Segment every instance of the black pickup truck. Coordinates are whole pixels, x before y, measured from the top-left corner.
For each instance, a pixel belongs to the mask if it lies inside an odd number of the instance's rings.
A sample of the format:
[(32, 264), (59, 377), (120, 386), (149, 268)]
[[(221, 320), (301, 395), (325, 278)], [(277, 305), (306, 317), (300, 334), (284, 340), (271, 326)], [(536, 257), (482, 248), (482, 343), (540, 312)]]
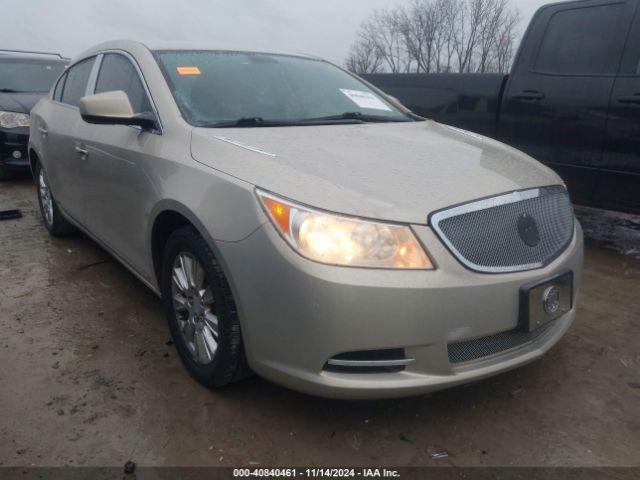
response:
[(640, 214), (640, 0), (583, 0), (544, 6), (536, 13), (524, 37), (510, 75), (458, 74), (375, 74), (362, 77), (399, 100), (417, 114), (446, 124), (493, 137), (525, 152), (556, 170), (565, 180), (576, 203)]

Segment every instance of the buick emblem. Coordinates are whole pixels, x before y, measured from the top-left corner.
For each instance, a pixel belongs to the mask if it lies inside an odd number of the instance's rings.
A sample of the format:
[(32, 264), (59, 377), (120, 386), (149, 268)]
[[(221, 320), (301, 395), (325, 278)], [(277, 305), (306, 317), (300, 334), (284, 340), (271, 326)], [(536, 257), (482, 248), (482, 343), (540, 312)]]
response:
[(520, 216), (517, 221), (517, 227), (519, 235), (523, 242), (530, 247), (536, 247), (540, 242), (540, 234), (538, 226), (536, 220), (530, 215), (525, 213)]

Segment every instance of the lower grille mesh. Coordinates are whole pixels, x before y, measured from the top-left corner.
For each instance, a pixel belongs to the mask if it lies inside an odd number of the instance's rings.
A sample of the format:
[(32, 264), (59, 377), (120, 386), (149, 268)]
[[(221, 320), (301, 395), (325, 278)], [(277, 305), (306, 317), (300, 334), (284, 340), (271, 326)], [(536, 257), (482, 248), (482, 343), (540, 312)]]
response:
[(551, 322), (546, 325), (531, 332), (524, 332), (515, 330), (504, 332), (494, 335), (456, 343), (448, 344), (448, 354), (450, 363), (457, 364), (480, 359), (505, 352), (512, 349), (520, 347), (535, 340), (545, 333), (556, 322)]

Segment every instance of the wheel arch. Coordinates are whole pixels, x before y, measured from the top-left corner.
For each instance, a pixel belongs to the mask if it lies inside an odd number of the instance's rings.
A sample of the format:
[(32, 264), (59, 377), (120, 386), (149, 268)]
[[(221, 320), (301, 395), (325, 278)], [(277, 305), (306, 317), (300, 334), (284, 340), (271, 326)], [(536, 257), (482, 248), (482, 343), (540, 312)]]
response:
[(187, 226), (193, 228), (207, 243), (213, 252), (217, 261), (220, 265), (232, 289), (235, 296), (236, 294), (232, 277), (228, 268), (213, 238), (205, 226), (192, 211), (183, 204), (179, 202), (170, 200), (166, 200), (157, 205), (152, 216), (153, 221), (149, 230), (149, 241), (153, 270), (158, 286), (161, 285), (162, 277), (162, 259), (165, 245), (171, 234), (178, 229)]
[(28, 157), (30, 165), (30, 169), (32, 177), (35, 182), (36, 178), (36, 167), (39, 162), (40, 164), (40, 158), (34, 147), (30, 145), (28, 149)]
[(166, 200), (159, 203), (153, 211), (151, 226), (149, 230), (149, 244), (151, 248), (154, 275), (156, 279), (159, 293), (162, 289), (162, 264), (164, 249), (171, 234), (176, 230), (185, 226), (190, 226), (204, 239), (211, 249), (227, 281), (233, 295), (238, 312), (238, 319), (241, 325), (245, 350), (250, 358), (250, 350), (248, 336), (248, 332), (243, 313), (242, 298), (237, 288), (232, 274), (213, 237), (205, 226), (192, 211), (183, 204), (174, 200)]

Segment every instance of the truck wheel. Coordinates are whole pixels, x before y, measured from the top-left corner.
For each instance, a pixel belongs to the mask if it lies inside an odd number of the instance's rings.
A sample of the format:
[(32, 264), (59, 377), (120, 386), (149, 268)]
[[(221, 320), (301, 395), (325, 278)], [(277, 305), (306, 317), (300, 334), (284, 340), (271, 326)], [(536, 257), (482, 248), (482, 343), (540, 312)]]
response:
[(46, 174), (39, 164), (36, 166), (36, 177), (38, 197), (38, 201), (44, 224), (51, 235), (60, 237), (69, 235), (75, 231), (75, 227), (66, 220), (60, 211), (50, 189)]
[(246, 362), (240, 325), (235, 302), (228, 283), (208, 244), (193, 228), (185, 227), (174, 232), (168, 240), (164, 252), (161, 288), (164, 306), (173, 340), (182, 361), (189, 373), (199, 382), (209, 388), (224, 386), (248, 376), (250, 372)]

